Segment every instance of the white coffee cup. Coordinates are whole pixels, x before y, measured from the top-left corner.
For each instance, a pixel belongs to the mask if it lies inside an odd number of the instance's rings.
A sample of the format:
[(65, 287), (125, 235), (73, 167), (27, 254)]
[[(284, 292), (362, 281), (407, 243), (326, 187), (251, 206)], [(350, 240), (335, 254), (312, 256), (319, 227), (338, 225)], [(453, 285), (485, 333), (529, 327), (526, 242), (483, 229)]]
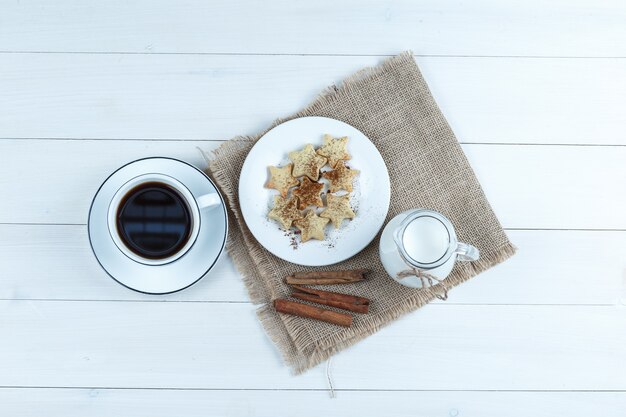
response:
[[(179, 181), (168, 175), (157, 173), (147, 173), (135, 177), (123, 184), (115, 193), (109, 205), (107, 215), (108, 230), (112, 240), (120, 251), (131, 260), (142, 264), (155, 266), (167, 264), (177, 260), (187, 253), (196, 241), (200, 228), (201, 218), (200, 214), (201, 210), (206, 210), (221, 205), (221, 197), (216, 193), (209, 193), (195, 198), (188, 188)], [(186, 204), (190, 215), (190, 232), (185, 244), (172, 255), (164, 258), (152, 259), (142, 256), (129, 248), (120, 235), (117, 218), (121, 203), (125, 200), (128, 193), (146, 183), (161, 183), (178, 194)]]

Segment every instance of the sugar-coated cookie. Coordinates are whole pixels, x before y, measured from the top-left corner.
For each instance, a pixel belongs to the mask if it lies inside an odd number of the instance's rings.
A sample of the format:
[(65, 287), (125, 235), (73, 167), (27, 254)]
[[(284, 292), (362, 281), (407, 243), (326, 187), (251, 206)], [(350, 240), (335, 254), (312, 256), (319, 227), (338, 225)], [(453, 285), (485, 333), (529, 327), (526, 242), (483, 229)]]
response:
[(292, 176), (292, 172), (293, 164), (288, 164), (283, 167), (279, 167), (269, 166), (270, 175), (270, 179), (266, 185), (267, 188), (275, 189), (279, 191), (282, 197), (287, 197), (288, 192), (290, 188), (298, 184), (298, 181)]
[(342, 190), (353, 192), (353, 181), (355, 176), (359, 174), (358, 170), (351, 169), (346, 166), (344, 161), (339, 161), (333, 170), (322, 173), (322, 177), (330, 181), (329, 188), (331, 192), (336, 192)]
[(349, 160), (351, 157), (347, 150), (347, 143), (349, 139), (348, 137), (343, 137), (334, 139), (331, 135), (326, 134), (323, 138), (324, 143), (317, 151), (318, 154), (323, 156), (328, 159), (328, 163), (331, 167), (335, 167), (338, 161), (343, 160)]
[(323, 202), (321, 196), (322, 191), (324, 187), (324, 184), (312, 181), (307, 177), (303, 177), (300, 182), (300, 186), (296, 188), (291, 193), (298, 198), (299, 209), (303, 211), (306, 207), (311, 206), (323, 207)]
[(289, 229), (295, 220), (302, 218), (302, 214), (298, 208), (297, 197), (286, 198), (276, 195), (274, 198), (274, 206), (268, 214), (268, 218), (276, 220), (281, 224), (284, 229)]
[(317, 154), (312, 144), (308, 144), (300, 151), (293, 151), (288, 154), (289, 158), (293, 163), (292, 177), (308, 176), (307, 177), (316, 182), (319, 178), (320, 169), (326, 164), (327, 160), (326, 158)]
[(335, 228), (339, 228), (344, 219), (352, 219), (356, 216), (350, 204), (349, 195), (338, 196), (331, 194), (327, 194), (327, 207), (321, 212), (320, 217), (327, 218), (331, 220)]
[(299, 219), (294, 222), (295, 226), (301, 231), (301, 241), (305, 242), (311, 239), (324, 240), (325, 236), (325, 232), (324, 229), (329, 220), (328, 218), (322, 218), (317, 215), (314, 210), (309, 210), (303, 218)]

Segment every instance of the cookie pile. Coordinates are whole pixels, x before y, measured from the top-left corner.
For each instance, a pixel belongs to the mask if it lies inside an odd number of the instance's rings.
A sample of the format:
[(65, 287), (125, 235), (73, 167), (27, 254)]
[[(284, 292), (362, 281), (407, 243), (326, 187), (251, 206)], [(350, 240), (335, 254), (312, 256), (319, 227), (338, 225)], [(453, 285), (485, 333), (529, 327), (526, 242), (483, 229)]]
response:
[[(301, 241), (305, 242), (311, 239), (323, 240), (325, 236), (325, 227), (331, 221), (335, 228), (340, 228), (344, 219), (353, 219), (355, 214), (350, 204), (349, 193), (353, 191), (353, 181), (360, 171), (351, 169), (344, 163), (351, 158), (347, 150), (348, 137), (334, 138), (330, 135), (324, 135), (322, 146), (316, 150), (312, 144), (308, 144), (301, 150), (288, 153), (291, 162), (283, 167), (269, 166), (270, 178), (265, 187), (277, 190), (281, 194), (274, 197), (274, 205), (268, 214), (269, 218), (278, 221), (283, 228), (287, 230), (294, 226), (301, 232)], [(325, 206), (323, 198), (325, 183), (319, 182), (320, 177), (328, 180), (328, 190)], [(320, 172), (328, 164), (332, 170)], [(317, 213), (316, 208), (322, 208), (321, 213)], [(343, 195), (333, 194), (344, 192), (348, 193)]]

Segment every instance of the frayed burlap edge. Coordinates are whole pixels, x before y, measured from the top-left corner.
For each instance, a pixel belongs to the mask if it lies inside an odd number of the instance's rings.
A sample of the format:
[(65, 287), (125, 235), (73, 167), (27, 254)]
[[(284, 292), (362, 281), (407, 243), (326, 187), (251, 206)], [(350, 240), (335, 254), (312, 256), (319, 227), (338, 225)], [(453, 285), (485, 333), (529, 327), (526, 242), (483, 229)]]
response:
[[(286, 323), (299, 319), (292, 316), (279, 316), (269, 302), (274, 298), (272, 290), (263, 277), (272, 274), (265, 262), (255, 260), (253, 253), (261, 255), (263, 250), (261, 246), (254, 238), (245, 223), (238, 208), (238, 190), (228, 185), (227, 174), (214, 163), (224, 150), (239, 143), (248, 145), (255, 142), (274, 127), (289, 120), (318, 114), (324, 106), (342, 97), (362, 84), (382, 75), (388, 70), (413, 60), (413, 53), (408, 51), (384, 61), (377, 66), (365, 68), (346, 78), (340, 86), (332, 85), (320, 93), (312, 103), (293, 115), (275, 120), (266, 130), (256, 136), (238, 136), (223, 144), (213, 152), (213, 157), (209, 159), (208, 173), (216, 180), (230, 207), (229, 216), (232, 225), (236, 222), (241, 230), (231, 227), (226, 248), (241, 275), (253, 304), (263, 304), (256, 310), (263, 327), (270, 338), (278, 347), (284, 360), (297, 375), (326, 360), (336, 353), (371, 335), (397, 318), (432, 301), (441, 290), (440, 285), (419, 291), (403, 305), (366, 318), (358, 325), (312, 344), (303, 344), (299, 334), (291, 334)], [(516, 251), (515, 245), (508, 243), (493, 253), (481, 255), (480, 260), (470, 263), (458, 264), (445, 282), (448, 288), (452, 288), (514, 255)], [(244, 242), (247, 250), (236, 250)]]
[[(284, 325), (276, 327), (277, 320), (273, 317), (278, 313), (268, 304), (258, 309), (257, 313), (265, 330), (274, 343), (279, 347), (285, 362), (291, 366), (295, 374), (300, 374), (326, 360), (338, 352), (377, 332), (381, 328), (391, 323), (396, 319), (425, 305), (434, 300), (440, 291), (440, 284), (426, 290), (415, 291), (415, 295), (405, 300), (406, 304), (396, 308), (386, 310), (379, 314), (365, 318), (359, 325), (348, 329), (342, 333), (338, 333), (312, 346), (307, 346), (295, 356), (288, 353), (298, 345), (298, 340), (289, 341), (285, 339)], [(445, 281), (448, 288), (455, 287), (495, 265), (504, 261), (515, 254), (517, 248), (510, 243), (500, 248), (498, 252), (483, 257), (478, 261), (465, 264), (470, 268), (454, 271)], [(287, 319), (294, 319), (290, 315)]]
[[(313, 115), (327, 104), (333, 102), (372, 77), (377, 77), (382, 75), (389, 69), (413, 60), (413, 55), (411, 51), (407, 51), (388, 59), (374, 67), (363, 68), (345, 79), (340, 87), (333, 85), (326, 88), (307, 106), (300, 111), (290, 116), (277, 119), (266, 129), (258, 135), (250, 136), (237, 136), (219, 146), (208, 159), (208, 173), (218, 184), (231, 209), (229, 215), (230, 220), (235, 219), (242, 230), (237, 232), (234, 227), (230, 228), (229, 237), (226, 247), (227, 251), (232, 258), (238, 270), (242, 276), (252, 302), (256, 304), (267, 302), (267, 295), (271, 295), (271, 290), (255, 273), (262, 275), (269, 273), (262, 263), (257, 262), (249, 252), (243, 251), (239, 252), (235, 250), (237, 242), (245, 241), (249, 250), (260, 255), (261, 245), (256, 241), (247, 227), (241, 215), (238, 205), (238, 191), (227, 184), (227, 174), (214, 163), (222, 154), (226, 148), (240, 144), (247, 144), (254, 143), (270, 130), (282, 123), (294, 119)], [(255, 265), (259, 270), (244, 266), (244, 262), (248, 265)], [(245, 262), (244, 259), (251, 262)]]

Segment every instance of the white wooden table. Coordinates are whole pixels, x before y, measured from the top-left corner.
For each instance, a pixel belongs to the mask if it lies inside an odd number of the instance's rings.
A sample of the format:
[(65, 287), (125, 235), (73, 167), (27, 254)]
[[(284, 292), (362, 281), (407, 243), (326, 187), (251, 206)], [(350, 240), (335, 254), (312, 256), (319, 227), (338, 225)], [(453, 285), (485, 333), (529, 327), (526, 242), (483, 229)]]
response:
[[(315, 416), (326, 415), (461, 416), (623, 416), (626, 411), (626, 8), (623, 1), (378, 1), (153, 1), (20, 0), (0, 2), (0, 416)], [(225, 255), (210, 275), (188, 290), (169, 296), (145, 296), (120, 287), (100, 269), (87, 244), (86, 222), (90, 199), (110, 172), (132, 159), (155, 155), (172, 156), (206, 167), (199, 149), (210, 150), (234, 135), (254, 133), (308, 103), (322, 88), (404, 49), (412, 49), (435, 97), (457, 135), (494, 208), (519, 252), (514, 258), (452, 291), (448, 301), (434, 303), (405, 317), (332, 359), (331, 371), (337, 397), (330, 399), (325, 365), (293, 378), (262, 330), (233, 264)]]

